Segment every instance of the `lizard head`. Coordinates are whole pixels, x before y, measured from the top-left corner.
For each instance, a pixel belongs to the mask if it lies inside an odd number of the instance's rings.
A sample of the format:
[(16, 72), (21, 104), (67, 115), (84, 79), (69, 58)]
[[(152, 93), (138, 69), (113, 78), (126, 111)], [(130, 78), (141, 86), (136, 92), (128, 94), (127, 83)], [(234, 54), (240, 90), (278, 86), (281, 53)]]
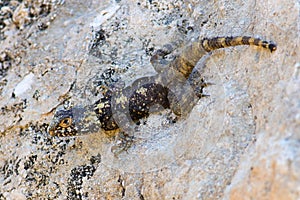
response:
[(65, 109), (57, 110), (49, 126), (48, 131), (51, 136), (56, 136), (60, 137), (69, 136), (73, 136), (80, 135), (86, 133), (94, 132), (98, 131), (99, 127), (100, 127), (100, 123), (96, 116), (94, 112), (92, 112), (86, 107), (73, 107), (73, 108), (66, 110)]
[(78, 129), (76, 126), (73, 115), (72, 109), (70, 110), (58, 110), (55, 114), (49, 126), (48, 131), (51, 136), (60, 136), (58, 137), (65, 136), (72, 136), (77, 135), (77, 131)]

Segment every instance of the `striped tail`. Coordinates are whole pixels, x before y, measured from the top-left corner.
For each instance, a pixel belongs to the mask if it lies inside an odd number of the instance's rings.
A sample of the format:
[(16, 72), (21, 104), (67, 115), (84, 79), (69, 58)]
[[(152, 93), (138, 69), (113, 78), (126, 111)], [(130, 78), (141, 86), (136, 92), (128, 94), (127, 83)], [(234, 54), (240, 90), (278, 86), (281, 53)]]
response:
[(232, 46), (243, 45), (253, 45), (258, 46), (263, 48), (268, 49), (272, 52), (276, 50), (277, 48), (276, 44), (271, 42), (264, 41), (258, 38), (256, 38), (245, 36), (239, 36), (237, 37), (220, 37), (210, 38), (212, 39), (205, 38), (202, 40), (201, 41), (203, 48), (208, 52), (209, 52), (216, 49), (228, 47)]

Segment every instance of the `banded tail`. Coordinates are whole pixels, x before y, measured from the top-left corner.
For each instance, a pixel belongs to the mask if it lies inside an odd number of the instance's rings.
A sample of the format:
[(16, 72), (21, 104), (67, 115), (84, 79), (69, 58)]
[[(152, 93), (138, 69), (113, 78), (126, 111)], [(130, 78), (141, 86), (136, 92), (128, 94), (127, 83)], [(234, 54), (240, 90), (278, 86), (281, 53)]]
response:
[(216, 49), (228, 47), (232, 46), (245, 45), (253, 45), (258, 46), (263, 48), (268, 49), (272, 52), (276, 50), (277, 48), (276, 44), (271, 42), (264, 41), (258, 38), (256, 38), (245, 36), (239, 36), (237, 37), (220, 37), (210, 38), (212, 39), (204, 38), (205, 39), (201, 40), (202, 46), (207, 52), (209, 52)]

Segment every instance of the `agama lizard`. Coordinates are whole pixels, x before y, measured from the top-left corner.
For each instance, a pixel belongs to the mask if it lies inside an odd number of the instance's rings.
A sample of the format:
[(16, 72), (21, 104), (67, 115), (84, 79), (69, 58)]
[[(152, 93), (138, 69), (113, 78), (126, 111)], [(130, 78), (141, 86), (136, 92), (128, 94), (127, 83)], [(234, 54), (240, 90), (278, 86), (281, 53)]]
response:
[(135, 122), (142, 118), (149, 116), (152, 107), (158, 105), (162, 108), (169, 108), (177, 115), (184, 115), (188, 113), (199, 99), (203, 96), (202, 90), (207, 84), (202, 80), (195, 82), (189, 79), (194, 68), (199, 60), (209, 55), (208, 53), (216, 49), (240, 45), (254, 45), (271, 51), (272, 52), (276, 50), (276, 44), (256, 38), (242, 36), (244, 37), (217, 37), (209, 39), (208, 38), (200, 39), (187, 45), (174, 60), (167, 62), (163, 57), (173, 50), (166, 45), (167, 51), (158, 50), (151, 58), (151, 62), (158, 74), (150, 77), (144, 77), (134, 81), (132, 85), (123, 89), (116, 91), (108, 91), (104, 93), (104, 96), (93, 104), (85, 107), (76, 106), (68, 110), (58, 110), (55, 114), (48, 130), (51, 136), (72, 136), (90, 133), (99, 132), (101, 128), (106, 131), (115, 130), (119, 128), (124, 129), (128, 128)]

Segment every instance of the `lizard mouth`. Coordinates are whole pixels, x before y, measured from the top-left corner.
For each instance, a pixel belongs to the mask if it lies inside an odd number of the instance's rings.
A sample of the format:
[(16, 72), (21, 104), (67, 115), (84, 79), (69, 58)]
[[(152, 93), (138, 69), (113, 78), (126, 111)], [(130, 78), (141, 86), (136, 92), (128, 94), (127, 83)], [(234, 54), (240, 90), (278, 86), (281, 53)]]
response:
[(49, 134), (49, 135), (53, 137), (58, 135), (55, 130), (54, 127), (50, 126), (52, 125), (50, 124), (47, 130), (47, 131)]
[(63, 131), (63, 132), (53, 129), (48, 129), (48, 132), (50, 136), (55, 137), (53, 136), (62, 137), (75, 136), (76, 134), (66, 131)]
[(50, 123), (47, 129), (47, 133), (51, 136), (55, 136), (56, 134), (55, 133), (55, 129), (54, 128), (56, 127), (53, 127), (53, 123)]
[(50, 124), (47, 130), (47, 132), (48, 132), (50, 136), (54, 137), (55, 136), (61, 137), (65, 136), (69, 136), (67, 134), (63, 134), (65, 133), (63, 130), (63, 133), (60, 131), (58, 131), (56, 127), (51, 124)]
[(50, 136), (55, 137), (55, 136), (60, 137), (76, 136), (77, 135), (77, 131), (76, 126), (75, 128), (72, 124), (72, 126), (66, 128), (61, 126), (54, 123), (50, 123), (49, 128), (48, 126), (47, 132)]
[(56, 135), (54, 131), (50, 130), (48, 131), (49, 133), (52, 137)]

